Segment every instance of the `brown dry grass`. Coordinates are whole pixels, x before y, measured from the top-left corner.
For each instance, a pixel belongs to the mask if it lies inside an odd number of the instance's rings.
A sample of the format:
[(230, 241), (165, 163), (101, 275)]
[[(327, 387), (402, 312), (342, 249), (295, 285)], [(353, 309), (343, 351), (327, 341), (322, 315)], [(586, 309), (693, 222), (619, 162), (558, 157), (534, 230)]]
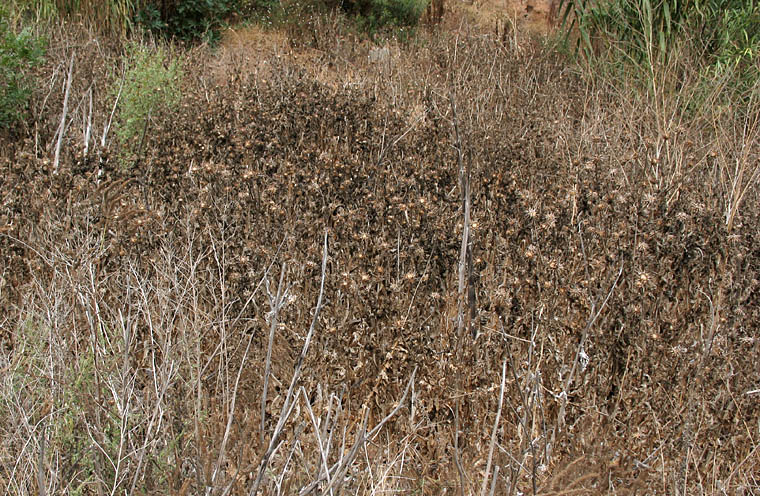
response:
[[(7, 493), (247, 494), (260, 471), (265, 494), (291, 494), (341, 485), (343, 493), (481, 494), (481, 487), (496, 494), (749, 494), (758, 491), (760, 273), (754, 121), (718, 115), (692, 119), (680, 112), (679, 100), (664, 93), (654, 105), (629, 90), (604, 85), (522, 35), (506, 39), (480, 30), (424, 33), (407, 44), (389, 43), (389, 56), (381, 66), (368, 60), (370, 46), (353, 44), (336, 18), (311, 18), (311, 28), (284, 36), (250, 29), (229, 35), (212, 63), (204, 49), (187, 53), (183, 104), (175, 112), (153, 116), (139, 168), (124, 168), (115, 161), (117, 144), (83, 155), (82, 106), (74, 105), (57, 176), (50, 168), (50, 150), (63, 102), (61, 61), (67, 60), (74, 35), (55, 42), (46, 74), (50, 85), (35, 103), (39, 118), (26, 137), (3, 142), (0, 172), (0, 301), (3, 311), (0, 485)], [(77, 58), (71, 101), (78, 102), (94, 83), (96, 124), (101, 127), (111, 109), (102, 86), (115, 54), (103, 48)], [(470, 253), (465, 304), (476, 337), (457, 334), (458, 272), (464, 220), (458, 152), (471, 170)], [(280, 413), (319, 298), (324, 232), (328, 234), (324, 297), (289, 415)], [(503, 364), (507, 363), (502, 413), (495, 429)], [(396, 414), (367, 443), (362, 436), (392, 412)], [(746, 194), (731, 216), (736, 180)], [(483, 483), (492, 446), (494, 483)], [(271, 372), (262, 420), (262, 390), (267, 369)], [(453, 132), (452, 100), (456, 105), (460, 139)], [(281, 418), (285, 421), (279, 442), (270, 443)], [(395, 411), (414, 370), (412, 389)], [(272, 448), (265, 471), (260, 470), (268, 446)]]

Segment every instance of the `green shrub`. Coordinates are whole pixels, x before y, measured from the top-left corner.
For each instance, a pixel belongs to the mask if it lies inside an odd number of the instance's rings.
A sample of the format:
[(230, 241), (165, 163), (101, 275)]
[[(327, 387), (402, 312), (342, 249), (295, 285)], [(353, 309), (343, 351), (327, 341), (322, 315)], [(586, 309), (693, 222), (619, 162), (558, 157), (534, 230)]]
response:
[(159, 111), (172, 108), (178, 104), (181, 98), (180, 81), (182, 74), (181, 64), (176, 60), (171, 58), (161, 46), (149, 47), (134, 42), (127, 44), (125, 58), (126, 71), (122, 78), (115, 77), (111, 87), (112, 98), (115, 98), (121, 87), (115, 133), (120, 144), (125, 146), (130, 144), (135, 138), (141, 137), (148, 124), (148, 119)]
[(686, 64), (695, 62), (708, 92), (717, 82), (731, 93), (742, 95), (755, 85), (760, 73), (757, 57), (760, 46), (760, 4), (751, 0), (663, 0), (656, 2), (648, 0), (560, 0), (559, 9), (566, 41), (578, 33), (576, 49), (582, 51), (590, 61), (602, 54), (610, 55), (606, 60), (618, 64), (618, 71), (633, 67), (650, 83), (658, 67), (677, 67), (680, 63), (681, 70), (692, 71), (693, 67), (686, 68)]
[(0, 6), (0, 127), (7, 128), (24, 117), (28, 108), (28, 101), (33, 89), (33, 82), (30, 71), (36, 64), (40, 63), (45, 51), (44, 41), (34, 36), (29, 28), (23, 28), (17, 33), (10, 27), (8, 13)]
[(183, 40), (189, 41), (197, 39), (213, 42), (218, 41), (220, 29), (224, 26), (226, 17), (233, 11), (233, 2), (226, 0), (183, 0), (177, 6), (174, 15), (170, 18), (168, 23), (171, 34)]
[(349, 14), (358, 14), (361, 22), (371, 31), (385, 27), (412, 27), (417, 25), (428, 4), (428, 0), (356, 0), (343, 3)]
[(199, 40), (214, 43), (219, 40), (220, 32), (230, 15), (237, 12), (238, 0), (180, 0), (173, 3), (162, 2), (160, 9), (156, 2), (148, 2), (138, 12), (136, 18), (137, 23), (145, 29), (170, 39), (174, 38), (190, 42)]
[(705, 2), (696, 2), (695, 11), (692, 21), (692, 31), (701, 35), (697, 40), (709, 58), (709, 65), (715, 74), (723, 74), (734, 70), (739, 79), (746, 80), (757, 79), (758, 69), (755, 63), (760, 49), (760, 5), (753, 1), (721, 0), (713, 0)]
[(144, 30), (152, 33), (165, 35), (168, 31), (168, 25), (162, 17), (161, 11), (154, 4), (148, 4), (138, 11), (135, 16), (135, 23)]
[(745, 58), (753, 59), (760, 47), (760, 5), (752, 0), (662, 0), (654, 3), (650, 0), (560, 0), (559, 9), (567, 35), (577, 26), (579, 34), (579, 45), (589, 52), (594, 49), (594, 38), (615, 44), (636, 61), (655, 55), (666, 58), (674, 43), (687, 42), (710, 63), (719, 66), (734, 64)]
[(582, 0), (563, 2), (560, 10), (564, 12), (564, 19), (573, 14), (570, 28), (577, 22), (579, 33), (578, 45), (591, 55), (598, 40), (615, 44), (624, 53), (635, 61), (640, 62), (654, 55), (665, 56), (670, 45), (683, 24), (685, 12), (683, 4), (676, 1), (664, 0), (654, 6), (650, 0), (615, 0), (602, 2)]

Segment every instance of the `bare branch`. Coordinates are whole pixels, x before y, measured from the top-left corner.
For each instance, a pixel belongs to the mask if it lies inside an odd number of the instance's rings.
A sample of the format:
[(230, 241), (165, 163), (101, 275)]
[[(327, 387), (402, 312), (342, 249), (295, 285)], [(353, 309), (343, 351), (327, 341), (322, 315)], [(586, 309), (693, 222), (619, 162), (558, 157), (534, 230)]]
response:
[(64, 97), (63, 107), (59, 129), (53, 165), (53, 171), (56, 175), (59, 171), (60, 152), (62, 145), (63, 137), (65, 133), (66, 125), (66, 120), (68, 109), (68, 103), (70, 92), (72, 77), (75, 54), (72, 53), (70, 61)]
[(279, 419), (271, 438), (268, 449), (263, 456), (259, 466), (259, 472), (248, 495), (255, 495), (258, 491), (271, 456), (274, 451), (280, 436), (295, 404), (294, 391), (297, 384), (300, 378), (301, 370), (312, 339), (320, 311), (323, 304), (324, 285), (326, 276), (327, 254), (327, 232), (325, 232), (323, 245), (322, 266), (322, 271), (319, 295), (312, 322), (300, 355), (296, 364), (295, 369), (281, 412)]
[(271, 370), (271, 359), (274, 336), (278, 323), (278, 317), (279, 311), (282, 305), (283, 295), (283, 286), (286, 264), (282, 263), (281, 272), (276, 297), (270, 301), (271, 309), (271, 316), (270, 329), (266, 359), (265, 366), (264, 382), (263, 386), (261, 402), (261, 414), (260, 437), (260, 441), (263, 446), (264, 442), (266, 417), (266, 404), (269, 381)]
[[(493, 426), (490, 445), (485, 474), (481, 488), (481, 496), (486, 496), (486, 492), (488, 485), (488, 481), (492, 464), (494, 448), (495, 448), (497, 434), (502, 410), (505, 385), (506, 371), (506, 358), (505, 358), (502, 365), (502, 371), (500, 392), (496, 417)], [(494, 476), (494, 483), (498, 474), (498, 465)], [(490, 493), (493, 494), (493, 486)]]

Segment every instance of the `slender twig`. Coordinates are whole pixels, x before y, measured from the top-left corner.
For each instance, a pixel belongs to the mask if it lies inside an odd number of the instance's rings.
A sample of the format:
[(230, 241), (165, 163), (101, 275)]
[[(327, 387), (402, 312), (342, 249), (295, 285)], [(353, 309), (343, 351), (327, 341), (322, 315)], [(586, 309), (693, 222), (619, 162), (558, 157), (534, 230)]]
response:
[[(366, 430), (366, 426), (369, 414), (369, 408), (365, 408), (360, 428), (353, 446), (346, 455), (327, 472), (332, 474), (331, 478), (332, 480), (322, 492), (334, 491), (337, 493), (344, 480), (345, 473), (353, 461), (356, 455), (363, 446), (374, 437), (391, 418), (395, 416), (405, 403), (415, 379), (417, 368), (416, 366), (413, 371), (402, 396), (393, 410), (380, 421), (373, 429), (368, 432)], [(328, 477), (324, 474), (300, 490), (299, 495), (303, 496), (315, 490), (320, 483)]]
[(304, 388), (301, 386), (301, 392), (305, 402), (306, 408), (313, 426), (319, 449), (320, 459), (320, 469), (318, 470), (317, 479), (318, 479), (324, 474), (327, 480), (328, 486), (332, 485), (330, 477), (329, 468), (327, 464), (329, 453), (326, 449), (326, 447), (320, 435), (320, 429), (315, 417), (308, 397)]
[(373, 438), (381, 429), (401, 408), (405, 403), (407, 397), (412, 386), (413, 385), (417, 370), (416, 365), (412, 373), (408, 383), (403, 394), (401, 398), (398, 402), (395, 408), (387, 415), (367, 434), (366, 439), (368, 440)]
[(276, 295), (274, 299), (270, 299), (271, 313), (270, 331), (269, 335), (267, 352), (265, 364), (264, 382), (262, 391), (261, 408), (260, 443), (264, 444), (265, 429), (266, 421), (266, 405), (269, 381), (271, 370), (271, 360), (274, 337), (278, 322), (278, 317), (279, 311), (282, 305), (283, 295), (283, 286), (286, 264), (282, 263), (281, 273)]
[(331, 483), (326, 488), (324, 492), (330, 492), (337, 491), (342, 483), (349, 466), (353, 461), (360, 448), (364, 446), (367, 438), (366, 433), (366, 428), (369, 416), (369, 409), (365, 409), (357, 439), (351, 449), (334, 472)]
[(463, 156), (463, 149), (456, 109), (456, 103), (453, 93), (450, 93), (450, 102), (452, 110), (452, 117), (455, 136), (459, 174), (460, 188), (462, 193), (463, 209), (463, 228), (458, 269), (458, 301), (457, 324), (457, 334), (460, 341), (462, 337), (465, 323), (464, 314), (465, 290), (470, 278), (466, 277), (467, 270), (471, 263), (470, 260), (471, 255), (470, 242), (470, 211), (471, 207), (470, 180), (470, 169), (469, 162), (465, 163)]
[(110, 130), (116, 111), (116, 109), (122, 93), (125, 81), (126, 75), (126, 68), (122, 67), (122, 77), (117, 95), (116, 95), (109, 118), (107, 122), (104, 126), (103, 133), (100, 141), (100, 145), (101, 149), (105, 148), (108, 134)]
[[(285, 491), (280, 490), (285, 479), (291, 461), (295, 452), (299, 446), (298, 440), (305, 427), (305, 423), (301, 422), (296, 428), (291, 443), (292, 445), (285, 460), (280, 476), (275, 483), (277, 487), (277, 494), (289, 494), (291, 493), (287, 490), (292, 480), (293, 479), (288, 479), (285, 483), (286, 487)], [(226, 493), (221, 496), (226, 496), (233, 485), (229, 484), (226, 489)]]
[(377, 160), (376, 167), (380, 167), (382, 164), (388, 151), (401, 141), (408, 133), (412, 131), (417, 124), (423, 118), (424, 114), (413, 121), (407, 128), (404, 132), (392, 141), (389, 145), (385, 146), (384, 141), (385, 136), (383, 132), (383, 139), (381, 145), (381, 151), (379, 155)]
[(59, 170), (60, 152), (62, 145), (63, 137), (65, 133), (67, 112), (68, 112), (68, 103), (70, 92), (72, 77), (75, 54), (72, 53), (70, 61), (64, 97), (63, 107), (55, 151), (53, 166), (53, 170), (54, 174), (58, 174)]
[(566, 394), (574, 377), (575, 372), (588, 335), (591, 328), (607, 304), (618, 283), (623, 270), (623, 265), (622, 262), (616, 277), (607, 293), (605, 298), (601, 305), (596, 309), (597, 302), (592, 302), (591, 315), (583, 332), (573, 363), (571, 370), (566, 378), (563, 391), (566, 399)]
[[(470, 174), (469, 163), (466, 168), (463, 156), (463, 147), (461, 138), (453, 90), (448, 94), (452, 111), (452, 121), (454, 130), (457, 154), (457, 160), (460, 190), (462, 194), (463, 210), (463, 227), (459, 262), (458, 267), (458, 298), (457, 321), (457, 356), (461, 358), (461, 351), (463, 342), (465, 290), (469, 279), (465, 277), (468, 264), (468, 256), (470, 252), (470, 242), (469, 238), (470, 230), (470, 189), (469, 178)], [(465, 475), (461, 460), (461, 455), (459, 445), (459, 438), (460, 430), (459, 419), (460, 401), (457, 400), (454, 415), (455, 419), (454, 446), (454, 458), (460, 481), (460, 496), (465, 496)], [(457, 387), (461, 389), (462, 385), (461, 373), (457, 373)], [(454, 57), (456, 60), (456, 49)]]
[(217, 459), (211, 478), (212, 487), (218, 475), (222, 465), (233, 422), (235, 412), (237, 396), (241, 375), (247, 360), (252, 342), (252, 339), (255, 333), (251, 332), (249, 335), (247, 345), (239, 367), (232, 393), (231, 404), (229, 408), (227, 423)]
[[(155, 430), (158, 431), (164, 412), (161, 406), (171, 383), (171, 379), (175, 372), (176, 363), (172, 361), (168, 364), (168, 371), (165, 364), (162, 372), (158, 370), (155, 358), (152, 361), (152, 374), (154, 381), (154, 392), (156, 399), (156, 406), (153, 411), (147, 424), (146, 432), (143, 443), (137, 450), (139, 453), (137, 467), (133, 473), (132, 480), (128, 494), (134, 494), (136, 486), (142, 472), (142, 468), (145, 463), (146, 453)], [(154, 320), (150, 314), (150, 304), (145, 285), (141, 284), (138, 288), (143, 307), (140, 311), (145, 312), (146, 316), (145, 320), (148, 324), (151, 336), (156, 332), (153, 327)], [(133, 275), (137, 281), (138, 276), (134, 267), (132, 267)]]
[(287, 238), (288, 237), (284, 237), (273, 256), (262, 277), (238, 312), (237, 316), (230, 321), (230, 325), (233, 326), (237, 324), (240, 320), (261, 286), (268, 280), (268, 275), (276, 260)]
[[(494, 422), (486, 468), (485, 476), (484, 476), (481, 488), (481, 496), (485, 496), (488, 485), (488, 481), (492, 464), (494, 450), (503, 404), (503, 399), (505, 386), (506, 370), (506, 358), (505, 358), (502, 365), (502, 371), (500, 392), (496, 417)], [(494, 481), (498, 473), (499, 472), (495, 472)]]
[[(516, 416), (522, 428), (522, 431), (527, 438), (528, 446), (526, 450), (522, 444), (521, 448), (524, 454), (529, 448), (532, 461), (532, 467), (531, 471), (532, 477), (532, 494), (536, 495), (536, 463), (535, 448), (532, 437), (532, 433), (528, 426), (528, 413), (532, 410), (529, 402), (525, 395), (524, 388), (520, 382), (517, 373), (516, 365), (511, 352), (509, 346), (506, 346), (507, 355), (515, 384), (518, 387), (523, 413), (522, 417), (515, 411)], [(525, 456), (523, 454), (523, 461), (518, 463), (519, 467), (527, 472), (527, 468), (524, 466)], [(502, 333), (504, 333), (503, 323), (500, 317), (499, 322), (502, 329)], [(532, 350), (529, 355), (529, 360), (532, 360)]]
[(262, 457), (259, 467), (258, 474), (248, 494), (253, 495), (257, 494), (270, 459), (277, 445), (278, 440), (291, 413), (295, 404), (294, 392), (296, 385), (300, 378), (301, 370), (313, 336), (318, 318), (323, 302), (324, 287), (326, 274), (328, 240), (327, 233), (325, 232), (323, 245), (322, 266), (322, 271), (319, 295), (312, 322), (300, 355), (296, 364), (294, 372), (280, 415), (279, 419), (271, 438), (268, 449)]
[(489, 496), (493, 496), (495, 492), (496, 486), (498, 480), (499, 470), (500, 468), (498, 464), (497, 464), (494, 469), (494, 474), (491, 485)]
[(92, 127), (93, 98), (92, 97), (92, 85), (88, 90), (88, 112), (84, 138), (84, 155), (87, 156), (88, 155), (90, 139)]
[(744, 464), (757, 453), (760, 448), (760, 442), (754, 446), (754, 447), (750, 453), (737, 464), (727, 478), (725, 483), (725, 487), (729, 487), (730, 482)]
[(466, 483), (464, 470), (462, 465), (458, 439), (460, 430), (459, 413), (459, 399), (457, 402), (454, 413), (454, 430), (455, 428), (454, 437), (454, 458), (460, 481), (459, 490), (461, 496), (465, 496), (465, 485)]
[(45, 422), (41, 429), (40, 438), (37, 468), (37, 478), (38, 494), (41, 496), (47, 496), (47, 485), (45, 481), (44, 469), (45, 465), (45, 451), (47, 431), (47, 418), (44, 418)]

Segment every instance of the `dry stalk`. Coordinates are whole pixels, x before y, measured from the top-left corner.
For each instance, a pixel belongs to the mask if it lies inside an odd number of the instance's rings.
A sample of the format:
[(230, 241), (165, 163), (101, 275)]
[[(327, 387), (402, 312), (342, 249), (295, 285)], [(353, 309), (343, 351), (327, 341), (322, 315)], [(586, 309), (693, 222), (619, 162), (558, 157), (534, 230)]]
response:
[(345, 474), (352, 463), (360, 449), (364, 447), (366, 443), (374, 438), (388, 421), (395, 416), (405, 403), (415, 379), (417, 368), (416, 366), (413, 371), (402, 396), (393, 410), (389, 413), (372, 429), (368, 433), (366, 429), (369, 416), (369, 408), (365, 406), (360, 427), (353, 445), (347, 454), (330, 469), (308, 485), (301, 489), (299, 495), (304, 496), (317, 489), (322, 480), (332, 479), (321, 492), (324, 493), (335, 491), (337, 493), (345, 480)]
[[(465, 291), (470, 281), (470, 277), (466, 277), (470, 268), (471, 272), (470, 223), (470, 166), (469, 162), (465, 165), (463, 145), (461, 138), (454, 94), (452, 89), (449, 94), (449, 101), (452, 111), (452, 119), (457, 157), (459, 184), (462, 197), (463, 221), (463, 228), (458, 269), (458, 290), (456, 356), (461, 360), (465, 325)], [(460, 424), (460, 399), (457, 399), (454, 411), (454, 459), (459, 477), (459, 487), (460, 495), (464, 496), (466, 478), (462, 464), (459, 444)], [(460, 390), (463, 388), (461, 370), (457, 370), (456, 388)], [(470, 322), (468, 317), (467, 327), (469, 331)], [(457, 53), (455, 48), (454, 58), (456, 61)]]
[(58, 132), (58, 136), (55, 151), (53, 166), (53, 171), (55, 175), (59, 172), (60, 153), (66, 129), (66, 121), (68, 109), (68, 103), (72, 79), (74, 60), (75, 54), (72, 53), (70, 60), (64, 97), (63, 108)]
[(454, 413), (454, 459), (459, 478), (459, 490), (460, 496), (465, 496), (466, 477), (461, 460), (461, 453), (459, 445), (460, 420), (459, 410), (460, 400), (457, 400)]
[(278, 324), (278, 318), (279, 312), (283, 305), (283, 301), (284, 295), (283, 290), (283, 286), (286, 264), (282, 263), (281, 272), (276, 295), (273, 299), (270, 293), (270, 312), (271, 316), (270, 329), (265, 366), (264, 382), (262, 391), (261, 408), (260, 443), (263, 445), (265, 441), (266, 405), (269, 380), (271, 369), (271, 364), (272, 350), (275, 332)]
[[(488, 485), (493, 456), (502, 409), (506, 375), (506, 358), (502, 365), (502, 370), (500, 390), (497, 412), (493, 427), (487, 462), (486, 469), (481, 488), (481, 496), (485, 496)], [(496, 467), (491, 492), (492, 495), (498, 472), (498, 467)]]
[(45, 423), (42, 427), (39, 444), (37, 468), (37, 480), (36, 478), (39, 496), (47, 496), (47, 487), (45, 475), (45, 450), (47, 430), (47, 426)]
[(226, 449), (233, 423), (240, 380), (242, 372), (247, 361), (254, 333), (249, 333), (248, 342), (237, 373), (232, 393), (231, 402), (229, 408), (227, 422), (216, 462), (211, 477), (212, 488), (223, 466)]
[[(329, 450), (329, 446), (324, 442), (320, 433), (319, 425), (317, 422), (312, 409), (311, 404), (304, 388), (302, 386), (300, 390), (301, 391), (314, 431), (318, 446), (320, 458), (320, 463), (316, 479), (319, 480), (324, 475), (328, 484), (331, 485), (331, 481), (328, 464)], [(329, 408), (328, 406), (328, 421), (329, 419)]]
[[(532, 411), (531, 402), (525, 397), (524, 387), (518, 378), (516, 365), (511, 352), (509, 345), (505, 346), (514, 382), (519, 389), (521, 405), (524, 413), (521, 417), (516, 410), (512, 407), (513, 412), (518, 419), (523, 435), (523, 439), (521, 449), (522, 453), (522, 461), (517, 461), (519, 468), (526, 470), (525, 463), (525, 458), (528, 451), (530, 451), (532, 462), (531, 474), (532, 490), (532, 494), (535, 495), (537, 487), (536, 474), (536, 460), (535, 445), (532, 438), (532, 430), (528, 425), (528, 414)], [(517, 476), (519, 473), (519, 469), (517, 474), (513, 474), (511, 487), (509, 493), (512, 494), (516, 487)], [(529, 361), (532, 360), (533, 339), (532, 337), (529, 355)], [(499, 318), (501, 330), (503, 334), (505, 333), (503, 323)], [(528, 445), (526, 450), (525, 444)]]
[(86, 122), (85, 126), (84, 139), (84, 155), (87, 156), (88, 155), (92, 126), (93, 101), (92, 94), (92, 86), (90, 86), (87, 91), (88, 99), (88, 110)]
[[(760, 114), (755, 114), (745, 117), (742, 125), (739, 155), (734, 158), (735, 165), (732, 169), (727, 163), (728, 161), (721, 150), (722, 173), (727, 177), (726, 194), (725, 221), (728, 231), (732, 231), (736, 216), (745, 197), (760, 176), (760, 163), (755, 152), (753, 157), (753, 148), (757, 145), (760, 132)], [(716, 123), (715, 128), (722, 131), (721, 126)]]
[[(589, 334), (591, 328), (605, 307), (618, 283), (623, 271), (623, 265), (622, 262), (620, 268), (604, 299), (599, 306), (599, 297), (595, 300), (591, 302), (591, 310), (590, 315), (581, 337), (570, 372), (565, 379), (563, 389), (558, 396), (560, 400), (560, 410), (558, 416), (558, 433), (561, 434), (564, 429), (564, 420), (566, 412), (566, 407), (568, 399), (568, 391), (574, 378), (575, 372), (583, 354), (585, 353), (584, 346)], [(583, 240), (581, 235), (581, 247), (585, 257), (585, 248), (583, 248)], [(588, 262), (586, 259), (586, 272), (588, 280)], [(579, 236), (580, 234), (580, 225), (579, 227)]]
[(147, 290), (148, 282), (140, 280), (136, 268), (131, 267), (132, 277), (137, 287), (138, 297), (138, 311), (143, 314), (144, 319), (148, 326), (152, 340), (157, 336), (161, 339), (161, 343), (156, 343), (152, 346), (151, 373), (155, 397), (155, 406), (149, 417), (145, 437), (142, 445), (137, 448), (137, 465), (133, 475), (130, 487), (130, 494), (134, 493), (138, 482), (141, 478), (142, 468), (146, 463), (145, 458), (153, 442), (153, 438), (158, 432), (164, 413), (164, 401), (172, 379), (177, 372), (177, 364), (172, 360), (167, 360), (160, 366), (155, 358), (155, 349), (159, 347), (168, 353), (171, 347), (170, 338), (159, 328), (153, 325), (157, 318), (153, 314), (151, 298)]
[[(465, 318), (464, 311), (466, 286), (469, 282), (469, 277), (465, 277), (471, 269), (470, 211), (471, 206), (470, 179), (471, 174), (469, 160), (465, 166), (463, 147), (461, 139), (454, 96), (452, 92), (449, 97), (451, 106), (457, 153), (460, 187), (462, 193), (463, 211), (463, 229), (458, 268), (458, 300), (457, 327), (458, 347), (460, 347), (465, 325)], [(468, 320), (468, 329), (470, 323)]]
[(104, 127), (100, 142), (100, 146), (101, 150), (105, 148), (108, 134), (110, 130), (116, 111), (118, 103), (122, 94), (126, 76), (126, 69), (124, 66), (122, 69), (122, 76), (118, 91), (111, 110), (110, 115), (107, 121), (104, 125)]
[(385, 127), (381, 139), (381, 150), (379, 155), (375, 166), (379, 168), (382, 164), (388, 152), (411, 132), (422, 119), (424, 114), (418, 117), (397, 137), (388, 145), (385, 144)]
[(326, 275), (328, 239), (326, 231), (324, 237), (322, 260), (320, 289), (316, 307), (314, 312), (314, 316), (303, 347), (295, 367), (294, 373), (276, 426), (271, 437), (268, 448), (260, 461), (258, 474), (249, 492), (250, 496), (257, 494), (271, 456), (276, 448), (280, 437), (287, 421), (295, 405), (295, 399), (294, 394), (296, 385), (300, 378), (302, 366), (309, 348), (316, 326), (319, 314), (323, 304), (324, 287)]

